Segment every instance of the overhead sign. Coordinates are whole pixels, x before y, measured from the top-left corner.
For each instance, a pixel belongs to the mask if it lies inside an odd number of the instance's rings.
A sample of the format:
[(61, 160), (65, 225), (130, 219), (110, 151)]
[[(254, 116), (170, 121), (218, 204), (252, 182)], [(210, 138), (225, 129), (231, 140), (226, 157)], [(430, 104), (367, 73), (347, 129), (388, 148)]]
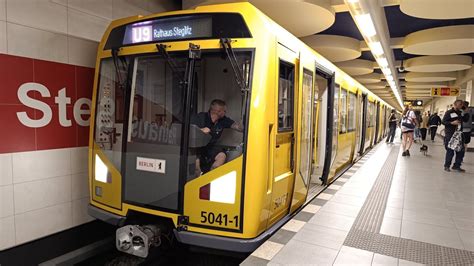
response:
[(441, 87), (437, 88), (432, 88), (431, 91), (431, 96), (459, 96), (460, 92), (460, 88), (458, 87)]

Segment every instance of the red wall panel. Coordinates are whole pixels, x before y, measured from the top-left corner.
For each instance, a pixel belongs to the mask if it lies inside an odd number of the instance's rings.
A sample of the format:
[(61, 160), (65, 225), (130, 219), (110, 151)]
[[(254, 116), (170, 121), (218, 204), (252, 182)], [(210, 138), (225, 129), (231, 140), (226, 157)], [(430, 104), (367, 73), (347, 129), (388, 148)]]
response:
[[(94, 69), (90, 68), (22, 57), (0, 54), (0, 153), (18, 152), (72, 147), (87, 146), (89, 137), (89, 127), (77, 124), (74, 118), (73, 108), (76, 101), (81, 98), (92, 99)], [(34, 86), (45, 86), (48, 90), (51, 97), (44, 97), (34, 90), (28, 91), (27, 97), (39, 101), (48, 105), (53, 118), (43, 126), (37, 127), (27, 123), (26, 125), (21, 122), (17, 114), (24, 111), (29, 119), (41, 119), (44, 115), (43, 111), (27, 106), (20, 101), (18, 91), (23, 84), (34, 82)], [(69, 126), (67, 122), (61, 125), (59, 119), (59, 104), (54, 100), (58, 95), (59, 91), (65, 89), (67, 100), (65, 114), (62, 114), (65, 119), (71, 121)], [(83, 105), (80, 109), (87, 109), (88, 105)], [(83, 119), (88, 119), (88, 115), (82, 115)]]

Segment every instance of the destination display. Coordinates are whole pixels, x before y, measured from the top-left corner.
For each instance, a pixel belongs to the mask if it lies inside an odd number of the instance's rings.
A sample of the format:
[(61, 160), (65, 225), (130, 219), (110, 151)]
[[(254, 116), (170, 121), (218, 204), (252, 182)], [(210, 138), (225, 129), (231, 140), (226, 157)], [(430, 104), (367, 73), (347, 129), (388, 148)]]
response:
[(155, 20), (142, 22), (129, 25), (126, 28), (123, 43), (124, 45), (151, 42), (157, 42), (174, 40), (178, 40), (202, 38), (207, 38), (212, 37), (213, 30), (212, 29), (212, 17), (208, 16), (204, 17), (193, 17), (185, 18), (185, 17)]

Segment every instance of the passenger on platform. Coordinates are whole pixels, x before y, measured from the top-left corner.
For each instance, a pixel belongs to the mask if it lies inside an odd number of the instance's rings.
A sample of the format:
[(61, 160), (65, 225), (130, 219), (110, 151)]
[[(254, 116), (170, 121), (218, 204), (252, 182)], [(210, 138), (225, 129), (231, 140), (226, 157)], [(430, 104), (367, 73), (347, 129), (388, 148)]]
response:
[(409, 150), (414, 140), (414, 131), (417, 124), (417, 121), (416, 116), (413, 110), (407, 105), (404, 110), (402, 114), (401, 124), (402, 136), (402, 145), (403, 151), (402, 156), (410, 156), (410, 154)]
[[(453, 108), (447, 111), (444, 115), (442, 122), (443, 125), (445, 125), (445, 131), (444, 144), (446, 151), (445, 161), (444, 166), (444, 171), (450, 172), (451, 162), (455, 154), (455, 161), (452, 170), (460, 172), (465, 172), (465, 170), (461, 168), (462, 160), (464, 156), (465, 149), (464, 148), (464, 144), (462, 136), (462, 114), (463, 100), (456, 100), (454, 103)], [(457, 148), (453, 148), (454, 145)]]
[[(467, 149), (467, 147), (471, 140), (472, 121), (473, 119), (472, 115), (473, 111), (469, 106), (469, 102), (464, 100), (462, 110), (462, 129), (463, 135), (464, 151), (468, 150)], [(462, 155), (462, 160), (460, 161), (463, 161), (465, 153), (465, 152)]]
[(424, 112), (424, 114), (421, 121), (420, 128), (421, 137), (423, 141), (426, 140), (428, 124), (429, 120), (429, 112)]
[(429, 124), (430, 133), (431, 137), (431, 141), (434, 142), (437, 131), (439, 125), (441, 125), (441, 119), (437, 113), (435, 112), (434, 114), (429, 117), (428, 126)]
[(198, 176), (202, 172), (207, 172), (224, 164), (227, 156), (224, 149), (215, 145), (221, 134), (225, 128), (231, 128), (241, 132), (243, 131), (242, 123), (239, 123), (225, 116), (226, 112), (226, 104), (223, 100), (215, 99), (211, 102), (209, 112), (202, 112), (193, 117), (191, 123), (198, 126), (203, 133), (211, 135), (211, 139), (207, 145), (200, 150), (198, 159), (196, 159), (196, 173)]
[(389, 133), (386, 140), (386, 143), (393, 143), (394, 138), (396, 130), (397, 124), (397, 118), (395, 114), (395, 109), (392, 109), (389, 118)]

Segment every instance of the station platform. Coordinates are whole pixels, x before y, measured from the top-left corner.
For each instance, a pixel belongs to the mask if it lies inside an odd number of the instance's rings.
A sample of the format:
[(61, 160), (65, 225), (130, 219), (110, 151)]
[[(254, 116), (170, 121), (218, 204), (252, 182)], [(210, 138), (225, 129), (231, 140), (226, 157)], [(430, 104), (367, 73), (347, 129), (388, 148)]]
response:
[(241, 265), (297, 265), (306, 264), (329, 265), (334, 264), (357, 265), (415, 265), (419, 264), (452, 265), (474, 265), (474, 153), (467, 151), (462, 168), (467, 169), (465, 173), (443, 171), (445, 150), (439, 137), (436, 142), (424, 141), (430, 147), (426, 156), (419, 152), (420, 144), (413, 144), (410, 157), (402, 157), (401, 143), (398, 136), (394, 144), (381, 143), (377, 146), (315, 198), (276, 233), (249, 256)]

